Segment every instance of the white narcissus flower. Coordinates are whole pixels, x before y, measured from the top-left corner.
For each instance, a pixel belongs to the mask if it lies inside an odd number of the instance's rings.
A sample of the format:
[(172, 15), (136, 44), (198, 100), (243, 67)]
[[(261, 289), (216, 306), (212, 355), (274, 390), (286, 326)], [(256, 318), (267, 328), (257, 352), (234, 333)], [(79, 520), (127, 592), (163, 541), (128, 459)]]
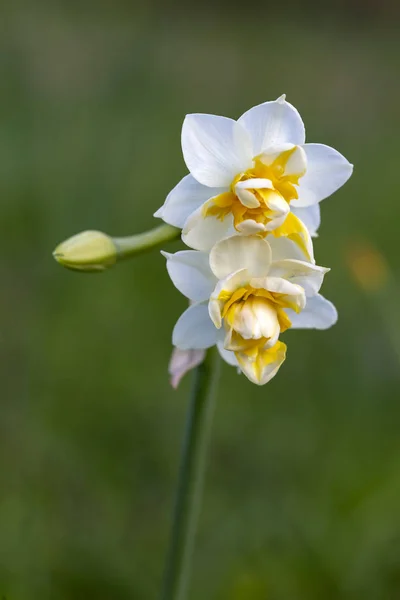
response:
[(204, 251), (209, 251), (217, 241), (236, 232), (245, 235), (257, 234), (263, 236), (272, 233), (275, 237), (285, 236), (297, 242), (307, 259), (313, 261), (311, 235), (315, 234), (320, 222), (318, 203), (341, 187), (350, 177), (353, 167), (339, 152), (323, 144), (305, 144), (305, 130), (303, 122), (297, 110), (282, 98), (253, 107), (236, 121), (225, 117), (203, 114), (186, 115), (182, 130), (182, 151), (190, 174), (183, 178), (169, 194), (164, 204), (154, 215), (170, 224), (183, 229), (182, 239), (190, 247)]
[(167, 259), (167, 269), (174, 284), (185, 296), (195, 303), (182, 314), (175, 326), (173, 334), (173, 344), (181, 349), (204, 349), (217, 344), (224, 358), (231, 364), (236, 364), (253, 383), (264, 384), (274, 376), (285, 359), (286, 345), (278, 339), (281, 334), (289, 328), (310, 328), (325, 329), (336, 323), (337, 315), (334, 305), (318, 294), (325, 273), (329, 270), (298, 259), (298, 247), (289, 240), (272, 238), (271, 243), (256, 236), (232, 236), (217, 243), (209, 253), (188, 250), (173, 254), (163, 253)]

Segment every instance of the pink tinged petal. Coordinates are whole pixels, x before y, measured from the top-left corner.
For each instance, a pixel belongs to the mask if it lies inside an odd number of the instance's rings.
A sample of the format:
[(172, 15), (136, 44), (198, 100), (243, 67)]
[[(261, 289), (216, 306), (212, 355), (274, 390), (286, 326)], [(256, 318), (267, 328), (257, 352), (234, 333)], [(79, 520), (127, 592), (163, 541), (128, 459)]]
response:
[(309, 232), (312, 237), (316, 237), (318, 236), (317, 232), (321, 223), (320, 206), (319, 204), (315, 204), (311, 206), (301, 208), (293, 205), (292, 203), (291, 209), (294, 214), (302, 221), (307, 228)]
[(161, 218), (166, 222), (176, 227), (182, 228), (187, 218), (207, 200), (226, 191), (224, 188), (212, 188), (201, 184), (191, 175), (187, 175), (174, 187), (168, 195), (163, 206), (153, 216)]
[(331, 195), (345, 183), (351, 175), (354, 167), (348, 162), (346, 158), (333, 148), (320, 144), (305, 144), (303, 147), (307, 156), (307, 173), (300, 179), (298, 190), (299, 198), (292, 201), (293, 206), (302, 207), (310, 206), (317, 203)]
[(251, 277), (261, 277), (267, 275), (271, 262), (271, 250), (268, 242), (258, 237), (250, 238), (235, 235), (225, 239), (217, 243), (211, 250), (209, 260), (210, 267), (216, 278), (223, 281), (233, 273), (246, 269)]
[(234, 233), (233, 218), (232, 214), (226, 215), (222, 220), (212, 215), (204, 217), (204, 205), (202, 205), (186, 220), (182, 232), (182, 239), (186, 245), (197, 250), (205, 251), (209, 251), (216, 242)]
[(173, 388), (176, 389), (184, 375), (191, 370), (203, 362), (205, 355), (205, 350), (195, 350), (191, 349), (187, 350), (182, 350), (178, 348), (174, 348), (171, 357), (168, 369), (170, 376), (170, 383)]
[(303, 122), (297, 110), (290, 104), (285, 101), (285, 97), (283, 96), (274, 101), (264, 103), (254, 107), (245, 113), (239, 118), (238, 122), (244, 126), (250, 134), (253, 142), (253, 155), (256, 156), (268, 148), (278, 145), (289, 143), (299, 145), (304, 144), (305, 138), (305, 131)]
[(335, 324), (338, 317), (336, 308), (333, 304), (321, 295), (317, 295), (307, 299), (306, 307), (298, 314), (288, 308), (286, 311), (292, 323), (292, 328), (308, 328), (324, 330), (329, 328)]
[(200, 302), (208, 299), (216, 284), (217, 280), (210, 269), (209, 262), (209, 256), (205, 252), (190, 251), (183, 251), (172, 254), (163, 251), (160, 253), (167, 258), (167, 269), (171, 279), (175, 286), (181, 293), (194, 302)]
[(215, 345), (217, 338), (217, 330), (209, 317), (207, 303), (191, 305), (179, 318), (174, 328), (172, 340), (173, 345), (183, 350), (190, 349), (205, 349)]
[(229, 186), (236, 175), (252, 167), (252, 148), (250, 136), (246, 130), (234, 120), (225, 117), (203, 114), (191, 114), (186, 116), (182, 130), (182, 149), (186, 164), (192, 175), (201, 183), (205, 185), (218, 187)]

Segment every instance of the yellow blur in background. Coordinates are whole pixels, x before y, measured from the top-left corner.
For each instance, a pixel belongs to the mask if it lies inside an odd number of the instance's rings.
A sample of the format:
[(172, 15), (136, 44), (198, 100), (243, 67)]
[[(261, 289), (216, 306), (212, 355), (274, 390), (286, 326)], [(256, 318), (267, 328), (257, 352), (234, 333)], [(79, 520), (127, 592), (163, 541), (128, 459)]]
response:
[(197, 540), (190, 600), (381, 600), (400, 598), (400, 357), (399, 236), (400, 205), (398, 191), (400, 83), (398, 75), (398, 8), (395, 3), (351, 2), (334, 5), (258, 2), (252, 4), (117, 2), (47, 2), (22, 0), (3, 4), (0, 10), (0, 227), (2, 247), (0, 309), (1, 394), (0, 409), (0, 595), (10, 600), (156, 600), (164, 562), (190, 376), (174, 392), (167, 381), (172, 327), (187, 303), (171, 284), (159, 252), (138, 257), (94, 277), (61, 270), (50, 254), (57, 243), (82, 230), (99, 230), (120, 237), (156, 226), (152, 214), (186, 171), (180, 148), (180, 130), (185, 113), (207, 112), (236, 118), (253, 105), (286, 94), (305, 120), (308, 141), (325, 143), (338, 149), (356, 166), (352, 177), (343, 189), (322, 203), (322, 225), (314, 246), (318, 264), (331, 267), (322, 292), (338, 306), (339, 323), (327, 332), (299, 331), (285, 333), (289, 356), (276, 379), (259, 389), (224, 364), (217, 406), (203, 508)]

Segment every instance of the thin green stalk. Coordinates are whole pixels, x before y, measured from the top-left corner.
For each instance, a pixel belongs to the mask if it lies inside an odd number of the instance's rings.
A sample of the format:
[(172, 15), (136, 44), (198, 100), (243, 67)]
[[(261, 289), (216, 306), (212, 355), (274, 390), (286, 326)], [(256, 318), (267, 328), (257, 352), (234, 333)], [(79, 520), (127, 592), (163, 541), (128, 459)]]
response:
[(201, 503), (207, 451), (214, 409), (214, 401), (215, 389), (218, 376), (220, 359), (215, 347), (208, 351), (204, 362), (197, 367), (195, 371), (190, 403), (188, 410), (183, 444), (171, 535), (161, 600), (186, 600), (190, 574), (190, 570), (198, 519)]
[(127, 237), (117, 238), (112, 238), (117, 250), (117, 254), (118, 260), (128, 258), (137, 254), (145, 252), (161, 245), (167, 242), (175, 240), (179, 238), (182, 230), (167, 224), (163, 224), (158, 227), (146, 232)]

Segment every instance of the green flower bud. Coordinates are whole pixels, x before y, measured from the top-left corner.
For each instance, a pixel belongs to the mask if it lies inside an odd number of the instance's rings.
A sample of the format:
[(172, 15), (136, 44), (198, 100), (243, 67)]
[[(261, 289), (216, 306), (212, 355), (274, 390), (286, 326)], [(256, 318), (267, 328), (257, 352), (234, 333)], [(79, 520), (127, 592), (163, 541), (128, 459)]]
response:
[(88, 272), (102, 271), (115, 264), (117, 257), (117, 249), (111, 237), (99, 231), (86, 231), (78, 234), (59, 244), (52, 254), (59, 264), (69, 269)]

